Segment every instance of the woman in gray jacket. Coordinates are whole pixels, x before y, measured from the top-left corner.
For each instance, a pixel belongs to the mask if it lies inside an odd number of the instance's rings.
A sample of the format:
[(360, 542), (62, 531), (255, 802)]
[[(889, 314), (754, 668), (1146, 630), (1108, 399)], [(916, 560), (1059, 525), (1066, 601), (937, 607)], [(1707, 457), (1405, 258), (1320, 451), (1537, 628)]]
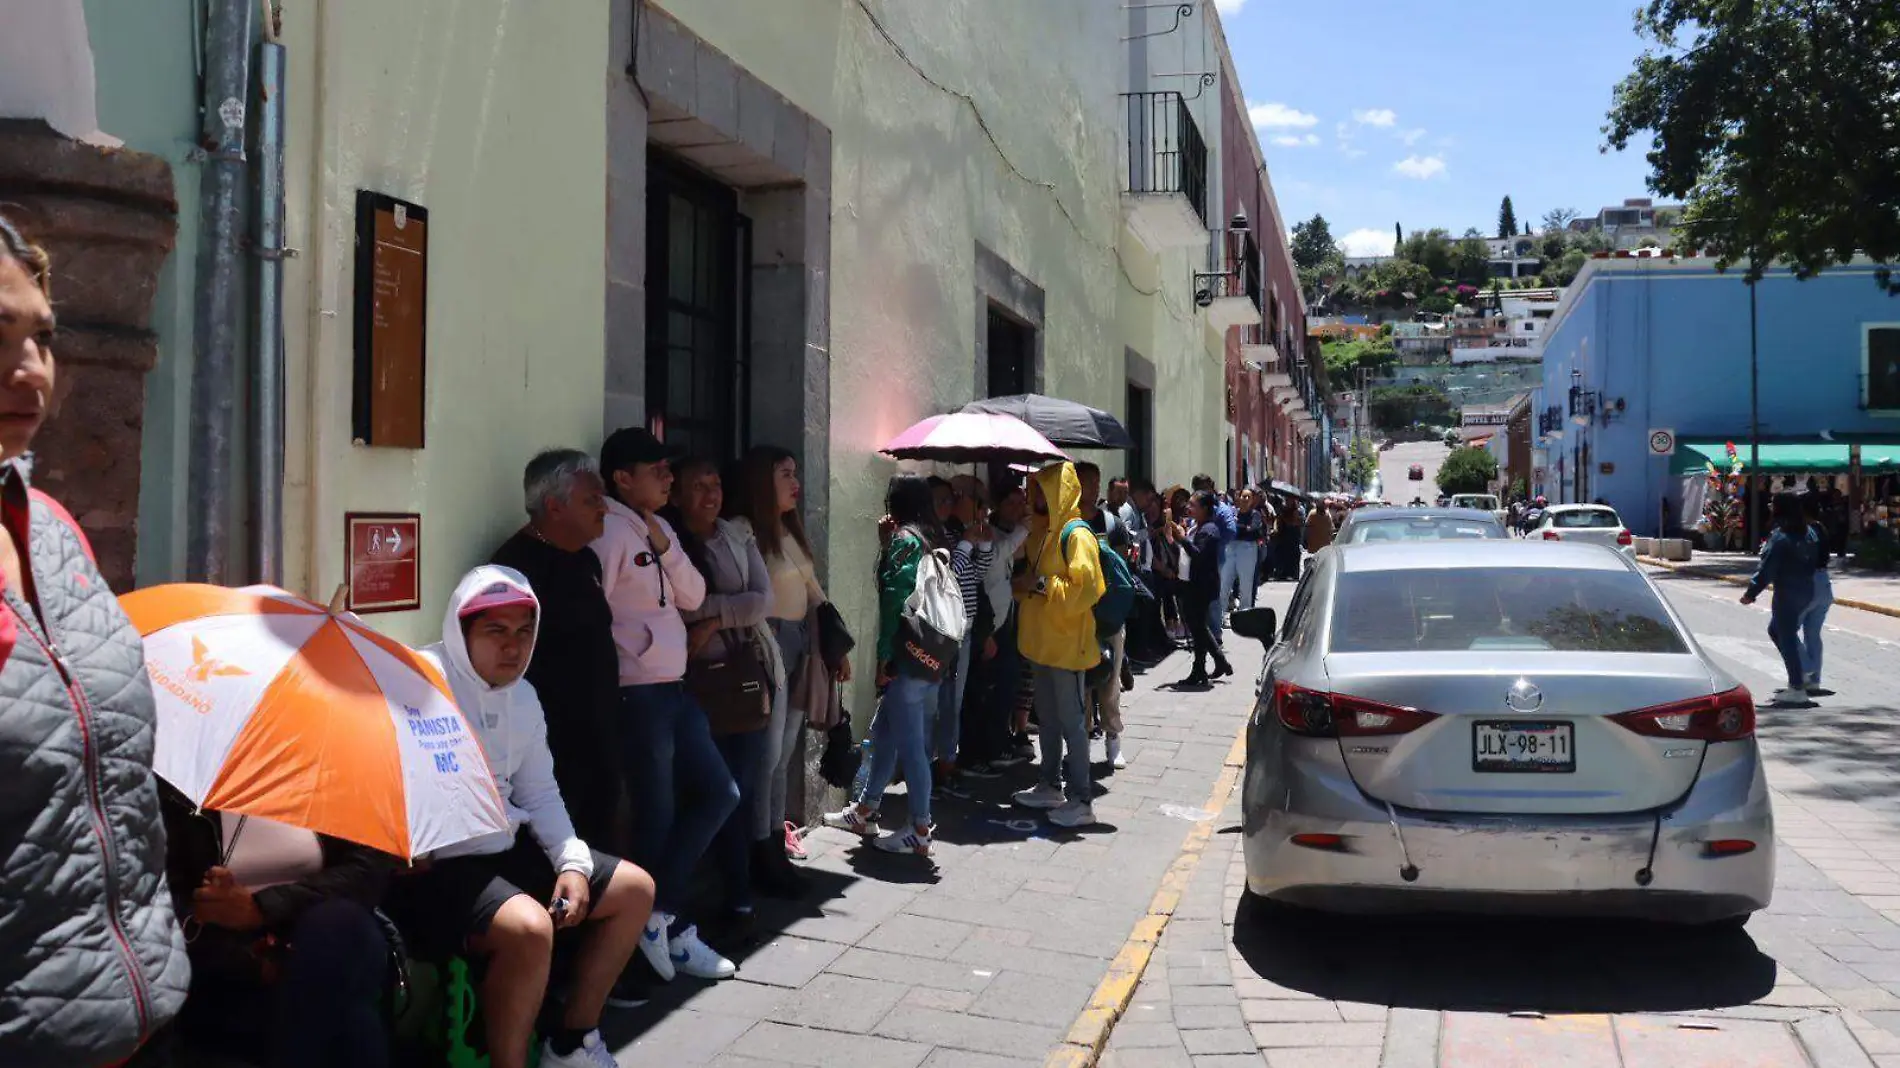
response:
[(162, 1061), (159, 1037), (183, 1004), (190, 976), (185, 947), (165, 880), (165, 837), (153, 770), (155, 710), (139, 637), (93, 562), (87, 541), (62, 507), (29, 485), (29, 450), (54, 398), (53, 318), (48, 257), (0, 216), (0, 578), (0, 811), (0, 1064), (10, 1068), (99, 1068), (139, 1057)]
[(753, 904), (752, 888), (753, 816), (763, 763), (767, 755), (773, 694), (784, 688), (786, 675), (776, 642), (765, 622), (772, 603), (771, 577), (754, 536), (721, 516), (725, 499), (719, 469), (709, 460), (691, 457), (676, 464), (672, 501), (667, 518), (679, 533), (688, 556), (706, 580), (706, 597), (699, 607), (681, 614), (688, 627), (688, 688), (707, 667), (750, 652), (765, 669), (771, 689), (759, 692), (757, 701), (721, 705), (701, 696), (717, 745), (740, 792), (740, 804), (719, 831), (711, 851), (725, 885), (727, 914), (724, 934), (728, 942), (751, 939)]

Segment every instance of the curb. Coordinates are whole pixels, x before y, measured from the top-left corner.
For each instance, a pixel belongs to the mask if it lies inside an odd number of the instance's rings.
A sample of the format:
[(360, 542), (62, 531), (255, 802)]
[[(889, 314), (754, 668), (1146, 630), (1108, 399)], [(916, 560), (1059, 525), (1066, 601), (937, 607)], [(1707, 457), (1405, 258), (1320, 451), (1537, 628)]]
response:
[[(1710, 578), (1736, 585), (1748, 586), (1748, 579), (1688, 564), (1668, 561), (1652, 556), (1637, 556), (1639, 562), (1671, 571)], [(1900, 607), (1892, 606), (1850, 598), (1835, 597), (1833, 605), (1851, 608), (1894, 618), (1900, 618)]]
[(1194, 826), (1177, 857), (1165, 874), (1146, 914), (1137, 922), (1082, 1012), (1074, 1021), (1061, 1044), (1045, 1059), (1044, 1068), (1093, 1068), (1101, 1057), (1111, 1032), (1131, 1002), (1142, 976), (1196, 870), (1243, 768), (1249, 714), (1235, 738), (1205, 809), (1215, 814)]

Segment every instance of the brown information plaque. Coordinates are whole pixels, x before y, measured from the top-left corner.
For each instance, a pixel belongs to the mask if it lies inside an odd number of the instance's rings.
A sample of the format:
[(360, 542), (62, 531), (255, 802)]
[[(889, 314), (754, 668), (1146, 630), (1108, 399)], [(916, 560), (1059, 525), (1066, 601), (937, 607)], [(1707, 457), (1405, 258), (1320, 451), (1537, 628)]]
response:
[(353, 436), (359, 443), (372, 446), (420, 449), (424, 444), (428, 243), (428, 212), (424, 207), (364, 189), (357, 197), (354, 301)]
[(420, 609), (419, 570), (420, 515), (416, 514), (386, 514), (348, 513), (346, 518), (346, 564), (348, 575), (347, 609), (359, 613), (391, 612)]

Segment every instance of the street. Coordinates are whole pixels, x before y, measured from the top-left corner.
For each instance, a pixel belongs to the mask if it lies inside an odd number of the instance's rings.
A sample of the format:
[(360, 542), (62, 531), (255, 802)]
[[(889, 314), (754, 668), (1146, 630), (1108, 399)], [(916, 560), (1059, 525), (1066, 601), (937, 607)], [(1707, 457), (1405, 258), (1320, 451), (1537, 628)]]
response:
[[(1238, 1068), (1242, 1065), (1413, 1068), (1485, 1066), (1884, 1066), (1900, 1065), (1900, 783), (1891, 772), (1900, 753), (1900, 724), (1888, 677), (1900, 642), (1900, 620), (1837, 608), (1826, 633), (1828, 682), (1840, 692), (1809, 711), (1761, 710), (1759, 731), (1777, 815), (1778, 870), (1775, 902), (1740, 933), (1706, 933), (1636, 924), (1538, 920), (1286, 917), (1244, 898), (1238, 834), (1218, 832), (1101, 1063), (1118, 1068)], [(1658, 571), (1657, 580), (1706, 649), (1759, 696), (1775, 688), (1780, 665), (1765, 634), (1766, 611), (1737, 604), (1737, 587), (1708, 579)], [(1232, 804), (1217, 822), (1229, 832), (1239, 823)]]
[[(1402, 442), (1379, 454), (1379, 468), (1383, 481), (1384, 498), (1402, 506), (1418, 496), (1428, 503), (1435, 502), (1440, 493), (1436, 478), (1439, 469), (1450, 450), (1440, 442)], [(1409, 480), (1409, 469), (1415, 463), (1423, 468), (1423, 480), (1415, 481)]]

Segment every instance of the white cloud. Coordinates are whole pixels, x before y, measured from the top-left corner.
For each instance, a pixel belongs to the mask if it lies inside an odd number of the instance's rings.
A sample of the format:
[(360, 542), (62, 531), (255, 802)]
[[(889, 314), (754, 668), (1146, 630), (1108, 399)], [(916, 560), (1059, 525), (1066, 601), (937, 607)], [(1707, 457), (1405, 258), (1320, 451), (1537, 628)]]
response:
[(1369, 110), (1354, 110), (1353, 115), (1354, 120), (1360, 124), (1379, 127), (1391, 127), (1396, 123), (1397, 117), (1395, 112), (1389, 109), (1371, 109)]
[(1428, 156), (1422, 157), (1414, 155), (1395, 163), (1393, 168), (1395, 172), (1406, 177), (1421, 180), (1443, 176), (1446, 168), (1444, 158), (1437, 156)]
[(1237, 14), (1245, 4), (1247, 0), (1215, 0), (1215, 6), (1221, 14)]
[(1277, 136), (1272, 139), (1273, 144), (1285, 147), (1308, 147), (1320, 144), (1318, 135), (1309, 133), (1303, 136), (1290, 134)]
[(1316, 125), (1319, 121), (1316, 115), (1303, 112), (1278, 102), (1249, 105), (1248, 113), (1250, 118), (1255, 127), (1276, 128), (1287, 127), (1305, 129)]
[(1338, 242), (1347, 256), (1371, 256), (1392, 255), (1395, 243), (1395, 235), (1389, 230), (1370, 228), (1361, 228), (1347, 234)]
[(1423, 127), (1406, 131), (1399, 135), (1399, 139), (1408, 147), (1413, 146), (1426, 135), (1427, 131)]

